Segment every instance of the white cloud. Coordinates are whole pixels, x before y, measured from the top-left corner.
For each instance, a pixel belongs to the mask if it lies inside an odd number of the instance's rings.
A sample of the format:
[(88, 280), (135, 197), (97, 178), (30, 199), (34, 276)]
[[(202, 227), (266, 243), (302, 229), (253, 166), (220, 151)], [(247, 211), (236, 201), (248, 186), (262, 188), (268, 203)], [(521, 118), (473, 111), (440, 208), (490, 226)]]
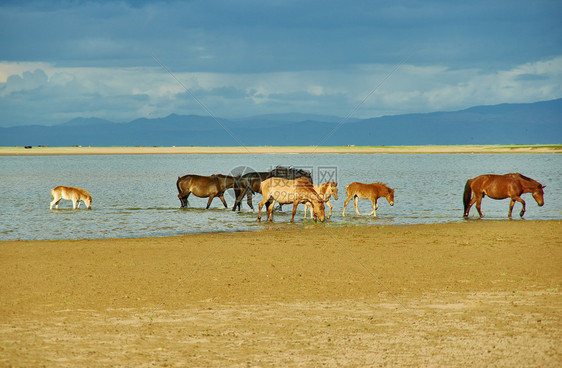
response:
[(216, 115), (224, 117), (238, 117), (266, 113), (301, 112), (345, 116), (379, 85), (372, 95), (358, 108), (353, 117), (372, 117), (382, 115), (462, 109), (477, 105), (511, 102), (531, 102), (562, 97), (562, 56), (552, 59), (522, 64), (506, 70), (484, 71), (477, 69), (453, 69), (446, 66), (425, 66), (403, 65), (388, 76), (395, 66), (378, 64), (352, 66), (346, 69), (314, 71), (236, 74), (232, 73), (178, 73), (173, 76), (158, 66), (138, 68), (61, 68), (49, 64), (27, 63), (0, 63), (0, 75), (5, 79), (0, 84), (0, 126), (36, 123), (58, 124), (78, 116), (94, 116), (114, 121), (127, 121), (140, 117), (164, 116), (171, 113), (204, 115), (206, 113), (183, 87), (182, 83)]

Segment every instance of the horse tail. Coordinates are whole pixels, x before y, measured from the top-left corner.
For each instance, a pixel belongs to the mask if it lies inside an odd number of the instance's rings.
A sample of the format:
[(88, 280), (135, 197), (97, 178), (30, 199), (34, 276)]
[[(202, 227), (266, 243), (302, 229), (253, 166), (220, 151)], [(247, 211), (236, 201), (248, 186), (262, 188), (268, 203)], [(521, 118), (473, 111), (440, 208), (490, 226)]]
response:
[(474, 179), (468, 179), (465, 185), (464, 193), (463, 197), (464, 209), (464, 213), (465, 215), (471, 200), (472, 194), (471, 184), (473, 180)]
[(180, 185), (181, 177), (178, 177), (176, 184), (176, 186), (178, 190), (179, 193), (181, 193)]

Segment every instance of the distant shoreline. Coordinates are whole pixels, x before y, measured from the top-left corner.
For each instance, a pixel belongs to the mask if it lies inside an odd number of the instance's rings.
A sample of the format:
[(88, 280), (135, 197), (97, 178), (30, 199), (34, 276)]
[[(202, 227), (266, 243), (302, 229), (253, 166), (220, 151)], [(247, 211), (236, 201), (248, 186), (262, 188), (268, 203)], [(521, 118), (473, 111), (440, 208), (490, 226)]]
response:
[(0, 147), (0, 155), (109, 155), (132, 154), (288, 154), (292, 153), (301, 154), (331, 154), (335, 153), (350, 154), (414, 154), (419, 153), (426, 154), (433, 153), (437, 154), (446, 153), (496, 153), (500, 154), (519, 153), (562, 153), (562, 144), (557, 145), (446, 145), (442, 146), (436, 145), (414, 146), (343, 146), (321, 147), (305, 146), (293, 147), (289, 146), (285, 147), (268, 146), (236, 147), (147, 147), (143, 146), (131, 147), (33, 147), (29, 148), (21, 147)]

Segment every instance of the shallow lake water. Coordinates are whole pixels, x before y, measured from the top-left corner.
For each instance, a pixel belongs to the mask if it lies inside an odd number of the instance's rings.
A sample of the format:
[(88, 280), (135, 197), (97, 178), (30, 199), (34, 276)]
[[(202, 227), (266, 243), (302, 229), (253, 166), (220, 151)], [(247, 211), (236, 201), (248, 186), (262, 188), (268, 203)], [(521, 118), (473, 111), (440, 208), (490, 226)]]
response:
[[(562, 219), (562, 156), (558, 154), (320, 154), (218, 155), (134, 155), (50, 156), (0, 156), (0, 240), (65, 239), (163, 236), (193, 233), (267, 230), (271, 228), (294, 228), (310, 226), (374, 225), (397, 225), (454, 222), (463, 221), (462, 193), (467, 179), (486, 173), (520, 172), (546, 185), (544, 206), (539, 208), (530, 194), (522, 195), (527, 204), (526, 219)], [(176, 186), (178, 176), (193, 174), (237, 173), (246, 167), (258, 171), (266, 171), (278, 165), (291, 166), (311, 170), (315, 184), (330, 180), (338, 182), (340, 200), (332, 200), (334, 210), (332, 218), (323, 225), (302, 219), (303, 211), (300, 205), (294, 224), (289, 224), (292, 205), (274, 213), (274, 224), (256, 222), (257, 207), (262, 195), (253, 196), (255, 211), (250, 210), (244, 199), (241, 212), (230, 211), (234, 202), (232, 188), (224, 194), (229, 207), (225, 209), (217, 197), (209, 210), (204, 210), (208, 200), (190, 196), (190, 208), (180, 209)], [(396, 190), (394, 207), (381, 198), (376, 218), (366, 216), (373, 208), (368, 200), (359, 200), (360, 217), (355, 214), (352, 200), (348, 205), (345, 218), (341, 216), (345, 195), (345, 186), (353, 182), (383, 182)], [(76, 186), (88, 190), (93, 196), (93, 210), (72, 210), (71, 201), (60, 201), (59, 210), (49, 210), (50, 190), (57, 185)], [(508, 200), (496, 201), (485, 197), (482, 207), (486, 220), (507, 220)], [(513, 220), (519, 220), (520, 204), (515, 204)], [(477, 212), (473, 207), (470, 219), (477, 219)]]

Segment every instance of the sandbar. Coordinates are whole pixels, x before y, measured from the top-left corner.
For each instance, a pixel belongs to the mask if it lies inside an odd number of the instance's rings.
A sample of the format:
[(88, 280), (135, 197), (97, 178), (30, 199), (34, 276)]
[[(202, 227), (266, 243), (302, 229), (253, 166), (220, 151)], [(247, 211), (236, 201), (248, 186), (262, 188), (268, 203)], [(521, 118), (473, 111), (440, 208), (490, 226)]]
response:
[(466, 145), (434, 146), (350, 146), (316, 147), (312, 146), (292, 147), (258, 146), (245, 147), (241, 146), (237, 147), (139, 147), (34, 147), (29, 148), (19, 147), (0, 147), (0, 155), (107, 155), (130, 154), (287, 154), (291, 153), (302, 154), (352, 153), (375, 154), (391, 154), (402, 153), (406, 154), (423, 153), (545, 153), (562, 153), (562, 145)]

